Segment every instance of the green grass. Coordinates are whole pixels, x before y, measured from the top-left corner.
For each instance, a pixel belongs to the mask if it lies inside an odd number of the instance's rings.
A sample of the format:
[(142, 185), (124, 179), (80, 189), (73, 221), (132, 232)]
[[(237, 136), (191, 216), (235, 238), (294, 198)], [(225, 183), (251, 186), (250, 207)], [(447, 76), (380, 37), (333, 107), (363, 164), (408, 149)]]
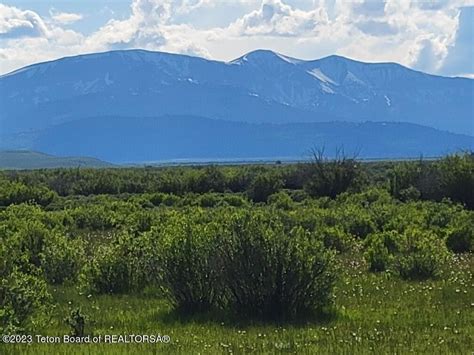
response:
[(454, 258), (448, 265), (438, 280), (419, 282), (408, 282), (385, 273), (379, 274), (368, 273), (360, 255), (354, 255), (341, 261), (342, 276), (338, 281), (334, 296), (334, 312), (322, 320), (309, 320), (298, 323), (268, 323), (238, 319), (234, 316), (222, 314), (213, 314), (184, 318), (172, 312), (168, 304), (151, 289), (136, 295), (115, 295), (93, 296), (82, 294), (73, 286), (51, 289), (57, 304), (52, 311), (51, 320), (42, 328), (38, 328), (37, 334), (62, 335), (70, 332), (64, 320), (72, 308), (79, 306), (89, 318), (85, 330), (94, 334), (155, 334), (168, 335), (172, 338), (169, 344), (114, 344), (86, 345), (44, 344), (20, 345), (0, 345), (0, 353), (25, 354), (82, 353), (87, 354), (164, 353), (168, 354), (229, 353), (261, 353), (265, 354), (286, 353), (318, 354), (413, 353), (449, 353), (470, 354), (474, 349), (474, 255), (466, 255)]

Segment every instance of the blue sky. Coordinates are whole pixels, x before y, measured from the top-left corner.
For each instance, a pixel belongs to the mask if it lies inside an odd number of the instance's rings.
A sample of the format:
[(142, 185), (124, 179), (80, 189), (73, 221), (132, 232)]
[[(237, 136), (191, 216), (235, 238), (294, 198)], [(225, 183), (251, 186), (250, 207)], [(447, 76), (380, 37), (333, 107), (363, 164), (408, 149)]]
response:
[(458, 75), (474, 77), (474, 10), (474, 0), (438, 0), (417, 2), (406, 0), (356, 0), (352, 1), (330, 0), (120, 0), (112, 1), (90, 0), (66, 0), (46, 1), (4, 0), (0, 5), (0, 73), (4, 73), (32, 63), (78, 54), (117, 49), (141, 48), (196, 55), (219, 60), (231, 60), (255, 49), (266, 48), (297, 58), (314, 59), (333, 54), (337, 54), (369, 62), (392, 61), (417, 69), (432, 73), (451, 76)]

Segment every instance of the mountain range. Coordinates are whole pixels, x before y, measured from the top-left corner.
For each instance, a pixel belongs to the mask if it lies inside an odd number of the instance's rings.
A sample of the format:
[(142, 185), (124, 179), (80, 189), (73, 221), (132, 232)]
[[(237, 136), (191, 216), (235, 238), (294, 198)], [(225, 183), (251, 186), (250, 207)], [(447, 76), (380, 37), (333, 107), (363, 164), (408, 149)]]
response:
[[(47, 153), (63, 155), (90, 155), (111, 161), (142, 161), (185, 157), (192, 158), (268, 156), (295, 156), (316, 145), (325, 144), (356, 148), (367, 156), (403, 156), (417, 154), (441, 154), (458, 149), (472, 149), (474, 132), (474, 80), (465, 78), (450, 78), (431, 75), (412, 70), (395, 63), (365, 63), (337, 56), (308, 61), (292, 58), (267, 50), (257, 50), (227, 63), (183, 55), (139, 50), (126, 50), (75, 56), (29, 66), (0, 76), (0, 149), (39, 149)], [(236, 138), (240, 148), (228, 148), (230, 137)], [(126, 152), (123, 148), (125, 141), (135, 142)]]

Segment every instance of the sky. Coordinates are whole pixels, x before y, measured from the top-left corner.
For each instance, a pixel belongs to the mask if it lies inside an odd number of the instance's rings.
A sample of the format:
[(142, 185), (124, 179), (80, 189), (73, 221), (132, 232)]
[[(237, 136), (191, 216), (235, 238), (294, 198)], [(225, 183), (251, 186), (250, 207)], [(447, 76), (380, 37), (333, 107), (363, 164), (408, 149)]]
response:
[(330, 0), (80, 0), (5, 0), (0, 3), (0, 75), (30, 64), (72, 55), (120, 49), (140, 48), (199, 56), (217, 60), (229, 61), (256, 49), (270, 49), (288, 56), (303, 59), (315, 59), (334, 54), (368, 62), (397, 62), (415, 69), (439, 75), (474, 77), (474, 0), (429, 0), (421, 1), (399, 0), (356, 0), (350, 1)]

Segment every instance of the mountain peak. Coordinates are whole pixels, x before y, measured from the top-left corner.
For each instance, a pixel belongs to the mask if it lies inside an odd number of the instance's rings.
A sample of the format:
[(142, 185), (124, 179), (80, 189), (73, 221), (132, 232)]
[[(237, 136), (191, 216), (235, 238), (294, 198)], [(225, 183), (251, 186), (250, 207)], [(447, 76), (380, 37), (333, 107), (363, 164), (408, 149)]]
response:
[(270, 61), (283, 61), (292, 64), (296, 64), (304, 61), (290, 57), (268, 49), (259, 49), (250, 52), (230, 62), (232, 64), (243, 64), (247, 62), (258, 63), (266, 63)]

